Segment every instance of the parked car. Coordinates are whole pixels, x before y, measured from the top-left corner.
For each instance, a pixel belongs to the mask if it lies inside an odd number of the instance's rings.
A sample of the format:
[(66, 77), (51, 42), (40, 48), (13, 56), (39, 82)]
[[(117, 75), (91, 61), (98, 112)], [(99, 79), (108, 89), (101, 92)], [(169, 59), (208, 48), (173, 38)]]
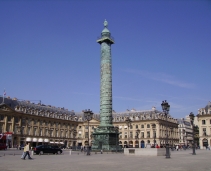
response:
[(43, 155), (44, 153), (49, 154), (47, 153), (60, 154), (62, 153), (62, 151), (58, 146), (44, 145), (39, 145), (41, 146), (36, 146), (34, 149), (34, 153), (37, 154)]
[(0, 146), (0, 150), (6, 150), (7, 148), (7, 146), (5, 144), (1, 143)]
[(19, 146), (19, 150), (23, 150), (24, 148), (24, 144), (22, 144)]
[(64, 145), (59, 148), (63, 149), (66, 149), (67, 148), (66, 145)]

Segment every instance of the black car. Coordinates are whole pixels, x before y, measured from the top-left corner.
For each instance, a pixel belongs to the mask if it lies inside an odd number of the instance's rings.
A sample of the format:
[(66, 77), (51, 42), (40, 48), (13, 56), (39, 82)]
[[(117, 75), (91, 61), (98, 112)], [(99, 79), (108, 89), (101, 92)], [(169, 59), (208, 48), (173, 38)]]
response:
[(47, 154), (50, 153), (57, 154), (61, 154), (62, 152), (63, 151), (59, 148), (58, 147), (58, 146), (45, 145), (41, 145), (34, 148), (34, 153), (36, 154), (40, 154), (41, 155), (45, 153)]

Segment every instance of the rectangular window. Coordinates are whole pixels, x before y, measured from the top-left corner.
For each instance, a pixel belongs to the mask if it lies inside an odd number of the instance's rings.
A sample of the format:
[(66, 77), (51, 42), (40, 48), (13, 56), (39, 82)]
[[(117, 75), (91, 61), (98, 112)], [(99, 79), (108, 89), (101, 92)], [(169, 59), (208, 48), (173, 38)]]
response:
[(144, 125), (141, 125), (141, 128), (144, 128)]
[(202, 120), (202, 125), (205, 125), (206, 123), (206, 121), (204, 120)]
[(15, 123), (18, 123), (19, 121), (18, 117), (15, 117)]
[(31, 130), (30, 126), (27, 131), (28, 133), (29, 136), (30, 134)]
[(147, 138), (150, 138), (150, 133), (151, 132), (147, 131)]
[(42, 129), (40, 129), (40, 134), (38, 135), (42, 136)]
[(85, 138), (88, 138), (88, 132), (85, 132)]
[(144, 132), (141, 132), (141, 138), (144, 138)]
[(7, 119), (9, 123), (11, 120), (11, 116), (8, 116)]
[(138, 125), (136, 125), (136, 129), (138, 129)]
[(0, 115), (0, 120), (4, 120), (4, 115)]
[(130, 138), (133, 138), (133, 134), (134, 133), (130, 132)]
[(37, 128), (34, 128), (34, 135), (35, 137), (37, 133), (35, 132), (37, 132)]
[(206, 133), (206, 128), (203, 128), (203, 136), (204, 136), (208, 135)]

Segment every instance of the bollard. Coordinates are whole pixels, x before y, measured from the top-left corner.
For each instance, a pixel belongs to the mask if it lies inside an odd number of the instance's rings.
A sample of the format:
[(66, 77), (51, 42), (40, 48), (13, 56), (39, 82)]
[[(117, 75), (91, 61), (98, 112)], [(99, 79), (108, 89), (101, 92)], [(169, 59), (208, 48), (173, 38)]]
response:
[(101, 150), (101, 154), (103, 154), (103, 150)]
[(32, 157), (34, 155), (34, 151), (32, 149), (31, 154)]
[(71, 148), (69, 154), (70, 156), (71, 154)]

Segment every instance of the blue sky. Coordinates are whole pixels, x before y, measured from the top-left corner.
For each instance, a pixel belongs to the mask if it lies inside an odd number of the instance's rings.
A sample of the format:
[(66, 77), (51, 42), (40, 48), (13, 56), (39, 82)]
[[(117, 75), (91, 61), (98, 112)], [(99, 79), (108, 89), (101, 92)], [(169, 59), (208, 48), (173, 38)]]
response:
[(38, 100), (47, 105), (62, 107), (79, 112), (86, 108), (98, 113), (100, 108), (100, 45), (95, 42), (103, 29), (103, 23), (106, 18), (108, 22), (108, 27), (116, 43), (112, 47), (113, 96), (113, 109), (117, 112), (122, 112), (127, 109), (148, 110), (154, 106), (160, 111), (162, 100), (167, 100), (171, 106), (170, 113), (173, 117), (178, 118), (184, 117), (191, 112), (197, 114), (198, 109), (204, 107), (211, 99), (211, 9), (211, 1), (181, 1), (158, 1), (124, 0), (106, 1), (92, 0), (40, 1), (20, 1), (0, 0), (0, 62), (1, 74), (0, 89), (2, 93), (6, 89), (7, 96), (38, 103)]

